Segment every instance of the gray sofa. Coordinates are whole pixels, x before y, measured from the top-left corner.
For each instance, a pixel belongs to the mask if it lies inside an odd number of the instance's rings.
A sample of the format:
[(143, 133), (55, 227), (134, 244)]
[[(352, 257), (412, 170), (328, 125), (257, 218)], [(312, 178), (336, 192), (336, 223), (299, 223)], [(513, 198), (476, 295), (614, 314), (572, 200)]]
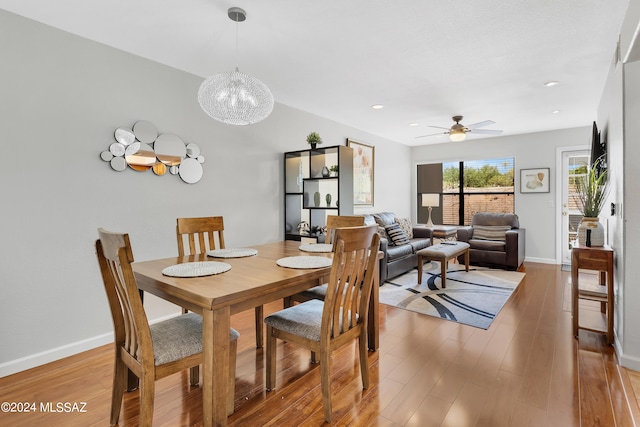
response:
[[(514, 214), (479, 212), (472, 217), (472, 225), (458, 228), (457, 239), (470, 245), (470, 264), (504, 268), (511, 270), (516, 270), (524, 263), (525, 253), (525, 229), (520, 228), (518, 216)], [(464, 262), (462, 255), (458, 261)]]
[[(380, 249), (384, 254), (380, 264), (380, 285), (382, 285), (386, 280), (397, 276), (417, 267), (417, 257), (416, 252), (429, 246), (432, 244), (432, 230), (425, 227), (411, 227), (413, 236), (408, 243), (397, 246), (386, 237), (382, 237), (383, 231), (379, 228), (381, 236)], [(396, 215), (392, 212), (383, 212), (372, 214), (365, 214), (365, 225), (371, 225), (376, 224), (381, 227), (392, 224), (396, 221)]]

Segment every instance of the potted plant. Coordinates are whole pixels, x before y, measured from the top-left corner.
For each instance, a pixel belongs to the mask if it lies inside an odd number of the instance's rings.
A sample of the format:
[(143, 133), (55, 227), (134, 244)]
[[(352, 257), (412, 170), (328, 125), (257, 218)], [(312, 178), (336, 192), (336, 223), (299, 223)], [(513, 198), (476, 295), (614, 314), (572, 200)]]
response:
[(329, 169), (331, 173), (331, 175), (335, 177), (336, 176), (338, 175), (338, 169), (339, 171), (338, 165), (332, 165)]
[(576, 192), (578, 199), (578, 208), (584, 217), (581, 222), (578, 228), (578, 243), (589, 246), (604, 246), (604, 228), (600, 223), (598, 217), (605, 203), (608, 193), (608, 183), (607, 168), (601, 168), (602, 158), (598, 158), (591, 167), (587, 169), (585, 176), (575, 179), (575, 186)]
[(322, 140), (320, 136), (317, 132), (312, 132), (307, 136), (306, 140), (311, 146), (312, 149), (315, 149), (317, 144), (321, 144)]

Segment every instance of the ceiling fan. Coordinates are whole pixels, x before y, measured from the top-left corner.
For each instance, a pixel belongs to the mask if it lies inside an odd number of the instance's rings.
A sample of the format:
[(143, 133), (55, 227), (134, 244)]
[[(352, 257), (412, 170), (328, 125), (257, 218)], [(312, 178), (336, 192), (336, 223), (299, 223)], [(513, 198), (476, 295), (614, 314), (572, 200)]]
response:
[(483, 129), (478, 129), (480, 128), (494, 124), (496, 123), (491, 120), (487, 120), (466, 126), (460, 123), (464, 116), (453, 116), (452, 118), (455, 124), (448, 128), (437, 126), (428, 126), (430, 127), (442, 129), (446, 129), (446, 132), (440, 132), (432, 134), (418, 136), (415, 138), (419, 138), (437, 135), (448, 134), (451, 141), (463, 141), (466, 137), (466, 133), (470, 132), (480, 134), (501, 134), (503, 130)]

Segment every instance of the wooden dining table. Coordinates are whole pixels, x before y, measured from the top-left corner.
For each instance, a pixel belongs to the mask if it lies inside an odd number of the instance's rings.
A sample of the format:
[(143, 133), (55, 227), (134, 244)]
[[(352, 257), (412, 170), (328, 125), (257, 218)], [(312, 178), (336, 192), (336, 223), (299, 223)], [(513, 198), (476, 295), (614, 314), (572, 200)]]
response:
[[(299, 248), (301, 244), (296, 241), (279, 241), (250, 247), (257, 250), (257, 255), (247, 257), (218, 259), (202, 254), (138, 262), (133, 263), (133, 269), (139, 289), (174, 303), (202, 315), (203, 321), (203, 416), (204, 426), (223, 426), (227, 424), (226, 395), (235, 391), (226, 389), (229, 370), (229, 333), (231, 315), (292, 295), (327, 281), (331, 267), (304, 269), (279, 267), (276, 263), (278, 259), (295, 256), (315, 256), (332, 257), (332, 253), (303, 252)], [(166, 276), (161, 272), (164, 268), (177, 264), (197, 261), (219, 261), (232, 265), (229, 271), (211, 276), (182, 278)], [(375, 351), (379, 346), (379, 313), (378, 302), (379, 274), (375, 271), (375, 281), (369, 306), (368, 328), (368, 348)]]

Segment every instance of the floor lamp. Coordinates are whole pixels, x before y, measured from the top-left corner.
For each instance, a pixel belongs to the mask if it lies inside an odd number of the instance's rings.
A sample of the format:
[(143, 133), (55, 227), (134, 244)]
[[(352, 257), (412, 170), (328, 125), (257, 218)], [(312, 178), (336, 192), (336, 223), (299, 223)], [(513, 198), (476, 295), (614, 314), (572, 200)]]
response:
[(430, 194), (422, 194), (422, 199), (421, 197), (423, 207), (428, 207), (429, 216), (428, 217), (428, 221), (426, 225), (428, 227), (433, 227), (434, 225), (431, 218), (432, 207), (439, 207), (439, 203), (440, 195), (436, 193)]

